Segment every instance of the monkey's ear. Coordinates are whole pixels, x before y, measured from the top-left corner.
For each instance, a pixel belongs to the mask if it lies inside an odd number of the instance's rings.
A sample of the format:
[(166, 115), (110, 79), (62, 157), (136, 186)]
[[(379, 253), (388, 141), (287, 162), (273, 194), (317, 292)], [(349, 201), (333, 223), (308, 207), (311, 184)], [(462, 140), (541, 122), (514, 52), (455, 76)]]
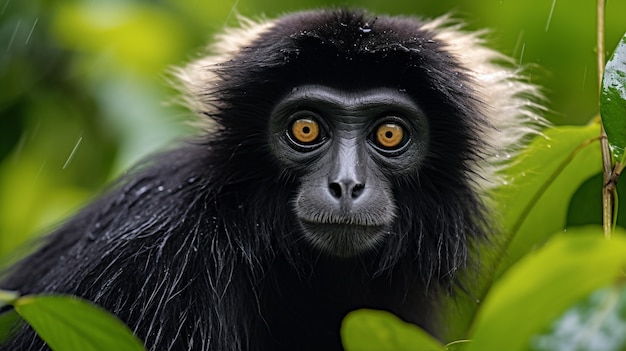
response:
[[(238, 15), (239, 26), (225, 29), (220, 33), (216, 34), (212, 42), (198, 60), (193, 61), (185, 66), (172, 69), (171, 73), (174, 77), (173, 86), (181, 92), (183, 99), (182, 103), (199, 116), (212, 116), (220, 107), (219, 102), (215, 97), (215, 92), (221, 85), (221, 81), (216, 71), (220, 65), (234, 59), (243, 48), (248, 46), (254, 41), (261, 37), (262, 33), (274, 26), (275, 21), (266, 19), (252, 20)], [(203, 123), (208, 119), (202, 118)]]

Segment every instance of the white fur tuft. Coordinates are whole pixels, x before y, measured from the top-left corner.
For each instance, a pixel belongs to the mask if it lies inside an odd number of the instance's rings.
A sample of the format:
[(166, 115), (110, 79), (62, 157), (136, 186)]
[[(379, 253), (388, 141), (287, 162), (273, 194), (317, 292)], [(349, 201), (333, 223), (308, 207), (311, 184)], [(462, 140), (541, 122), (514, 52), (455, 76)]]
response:
[(236, 28), (227, 28), (221, 33), (216, 35), (213, 42), (208, 49), (209, 54), (205, 54), (200, 58), (190, 63), (186, 67), (175, 69), (173, 73), (179, 82), (179, 89), (185, 93), (185, 102), (188, 107), (197, 113), (211, 114), (217, 107), (209, 104), (201, 98), (207, 91), (211, 84), (219, 85), (219, 80), (214, 72), (215, 66), (221, 63), (227, 62), (239, 53), (241, 49), (249, 45), (263, 33), (274, 25), (274, 21), (268, 20), (260, 20), (256, 21), (243, 17), (239, 17), (240, 26)]
[(483, 37), (486, 31), (464, 32), (462, 24), (453, 20), (448, 16), (443, 16), (425, 24), (422, 28), (437, 33), (434, 38), (446, 45), (445, 49), (453, 55), (472, 77), (482, 104), (483, 114), (494, 128), (487, 128), (481, 137), (489, 143), (490, 149), (486, 151), (485, 160), (472, 169), (481, 177), (477, 181), (477, 185), (484, 190), (500, 186), (505, 179), (498, 175), (511, 161), (530, 136), (540, 134), (539, 129), (548, 123), (539, 115), (546, 110), (540, 103), (543, 97), (537, 86), (524, 81), (525, 77), (521, 68), (514, 68), (513, 59), (485, 46)]

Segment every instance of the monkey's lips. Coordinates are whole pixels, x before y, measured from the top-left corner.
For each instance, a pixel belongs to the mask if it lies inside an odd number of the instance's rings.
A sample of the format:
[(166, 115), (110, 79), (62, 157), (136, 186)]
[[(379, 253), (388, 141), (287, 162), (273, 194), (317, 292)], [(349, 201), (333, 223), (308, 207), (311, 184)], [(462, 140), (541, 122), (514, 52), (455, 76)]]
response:
[(347, 221), (331, 221), (323, 222), (300, 219), (300, 223), (306, 237), (313, 246), (325, 252), (336, 256), (349, 257), (373, 249), (380, 243), (388, 232), (388, 226), (381, 224), (367, 224), (351, 223)]

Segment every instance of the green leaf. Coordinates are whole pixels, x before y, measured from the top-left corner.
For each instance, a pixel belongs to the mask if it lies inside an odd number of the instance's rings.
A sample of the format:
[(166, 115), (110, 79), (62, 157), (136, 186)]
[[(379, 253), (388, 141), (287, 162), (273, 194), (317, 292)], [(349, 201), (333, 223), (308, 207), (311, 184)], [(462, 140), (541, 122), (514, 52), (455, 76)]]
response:
[(602, 83), (602, 88), (600, 100), (600, 109), (603, 123), (608, 139), (612, 154), (616, 161), (623, 164), (625, 155), (624, 151), (626, 147), (626, 32), (606, 65)]
[(600, 150), (597, 142), (600, 131), (599, 123), (585, 126), (564, 126), (548, 129), (543, 136), (536, 138), (512, 166), (506, 171), (511, 181), (500, 189), (496, 195), (503, 215), (503, 222), (507, 240), (499, 255), (497, 273), (498, 277), (512, 264), (539, 245), (543, 244), (552, 235), (565, 227), (570, 200), (579, 187), (589, 178), (601, 171)]
[(533, 337), (543, 331), (567, 309), (598, 288), (610, 285), (624, 275), (623, 270), (626, 265), (626, 241), (623, 230), (617, 230), (611, 240), (604, 239), (601, 227), (594, 226), (567, 230), (566, 234), (556, 235), (541, 249), (523, 259), (510, 269), (493, 287), (480, 309), (472, 331), (473, 342), (468, 345), (467, 351), (519, 351), (527, 349)]
[(404, 322), (394, 315), (388, 312), (372, 310), (358, 310), (348, 314), (342, 323), (341, 333), (343, 344), (346, 351), (387, 351), (404, 350), (427, 351), (438, 351), (443, 350), (443, 346), (436, 340), (426, 332), (414, 325)]
[[(596, 225), (602, 225), (602, 207), (600, 206), (602, 199), (602, 193), (597, 189), (601, 189), (603, 185), (603, 173), (598, 173), (583, 183), (573, 196), (569, 206), (567, 218), (567, 227), (595, 224)], [(617, 211), (617, 226), (626, 227), (626, 206), (618, 206)], [(626, 199), (626, 182), (617, 182), (617, 189), (618, 199)]]
[(15, 309), (49, 346), (56, 351), (108, 351), (112, 350), (121, 351), (140, 351), (144, 349), (142, 344), (122, 322), (104, 310), (85, 301), (71, 296), (49, 295), (34, 295), (21, 298), (14, 304)]
[(14, 309), (0, 314), (0, 345), (6, 341), (8, 341), (23, 323), (24, 322), (17, 314)]

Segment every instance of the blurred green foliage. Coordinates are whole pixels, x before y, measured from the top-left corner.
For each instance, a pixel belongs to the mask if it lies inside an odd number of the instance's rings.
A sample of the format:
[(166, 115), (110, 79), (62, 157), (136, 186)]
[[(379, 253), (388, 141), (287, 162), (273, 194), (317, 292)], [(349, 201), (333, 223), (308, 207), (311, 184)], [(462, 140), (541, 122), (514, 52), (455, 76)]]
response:
[[(32, 1), (2, 0), (0, 4), (0, 257), (12, 250), (33, 234), (45, 231), (94, 195), (108, 182), (145, 155), (172, 144), (174, 140), (192, 132), (185, 122), (194, 119), (190, 113), (176, 104), (177, 92), (168, 85), (168, 68), (188, 62), (204, 47), (214, 33), (227, 25), (237, 25), (237, 16), (276, 16), (289, 11), (330, 6), (355, 6), (367, 8), (374, 12), (434, 17), (451, 11), (468, 23), (468, 29), (490, 28), (488, 36), (494, 47), (512, 56), (522, 64), (531, 64), (531, 81), (544, 86), (552, 113), (548, 117), (558, 124), (583, 124), (597, 113), (597, 82), (595, 64), (595, 31), (594, 2), (539, 1), (468, 1), (410, 2), (395, 0), (381, 2), (370, 0), (333, 2), (325, 0), (274, 1), (252, 0), (214, 1), (200, 0), (117, 1), (91, 0), (40, 0)], [(610, 1), (607, 7), (607, 48), (614, 47), (623, 31), (626, 2)]]

